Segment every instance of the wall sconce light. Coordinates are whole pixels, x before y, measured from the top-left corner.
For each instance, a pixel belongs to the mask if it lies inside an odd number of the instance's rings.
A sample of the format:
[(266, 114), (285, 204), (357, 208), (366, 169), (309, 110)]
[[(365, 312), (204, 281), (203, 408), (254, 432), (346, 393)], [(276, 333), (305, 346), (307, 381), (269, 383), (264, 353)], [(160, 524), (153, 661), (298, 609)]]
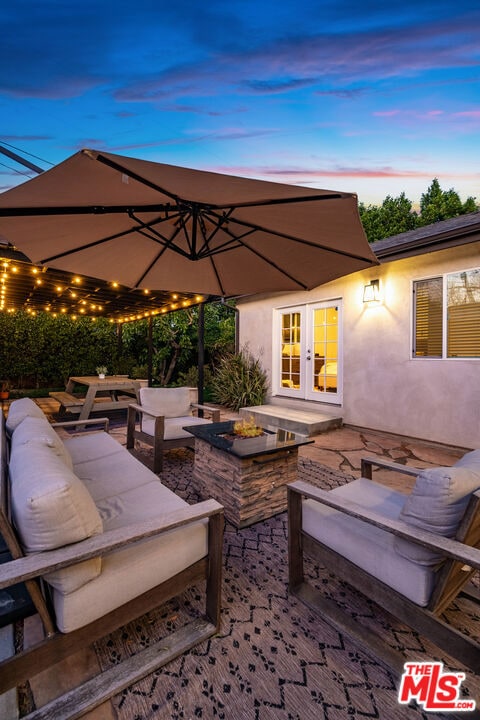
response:
[(375, 279), (370, 281), (370, 283), (364, 286), (363, 301), (365, 303), (376, 302), (380, 302), (381, 299), (380, 294), (380, 283), (379, 279)]

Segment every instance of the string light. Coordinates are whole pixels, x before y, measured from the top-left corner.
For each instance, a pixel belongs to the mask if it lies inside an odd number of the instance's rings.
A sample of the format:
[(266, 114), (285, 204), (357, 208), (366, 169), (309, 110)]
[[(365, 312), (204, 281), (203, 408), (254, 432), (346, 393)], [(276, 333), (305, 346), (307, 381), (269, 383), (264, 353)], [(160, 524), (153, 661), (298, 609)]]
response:
[(8, 272), (10, 263), (6, 260), (3, 260), (1, 264), (3, 269), (1, 273), (0, 280), (0, 310), (5, 310), (6, 304), (7, 290)]
[[(102, 285), (102, 281), (96, 281), (76, 275), (70, 277), (66, 284), (47, 267), (39, 267), (23, 262), (14, 262), (11, 258), (0, 258), (0, 311), (12, 313), (23, 308), (33, 318), (39, 311), (49, 313), (50, 317), (69, 316), (73, 319), (90, 316), (93, 321), (106, 311), (110, 311), (109, 321), (118, 324), (152, 317), (182, 308), (187, 308), (196, 303), (202, 302), (204, 298), (200, 295), (187, 298), (178, 293), (171, 293), (169, 303), (165, 292), (152, 293), (147, 287), (136, 292), (126, 288), (120, 290), (121, 294), (107, 300), (107, 308), (95, 301), (94, 293), (99, 293), (98, 297), (102, 298), (102, 291), (122, 288), (116, 280)], [(130, 304), (128, 299), (130, 292), (135, 300), (127, 311), (132, 314), (120, 316), (122, 299), (125, 294), (125, 305)], [(20, 308), (14, 306), (12, 300), (20, 297)], [(142, 309), (140, 297), (146, 298)], [(158, 307), (147, 307), (151, 303), (156, 303)], [(163, 300), (167, 300), (163, 307), (159, 307)], [(60, 298), (64, 299), (63, 304), (59, 306)]]

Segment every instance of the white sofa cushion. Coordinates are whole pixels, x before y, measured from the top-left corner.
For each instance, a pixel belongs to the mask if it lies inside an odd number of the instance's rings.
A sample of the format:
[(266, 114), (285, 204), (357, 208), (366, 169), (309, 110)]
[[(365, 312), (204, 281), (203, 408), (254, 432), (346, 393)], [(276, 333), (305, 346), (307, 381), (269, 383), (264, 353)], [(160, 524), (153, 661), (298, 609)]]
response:
[[(471, 494), (480, 488), (480, 449), (466, 454), (453, 466), (426, 469), (419, 473), (414, 487), (407, 499), (400, 514), (400, 519), (416, 527), (446, 537), (454, 537), (461, 519), (465, 512)], [(399, 538), (395, 541), (395, 547), (398, 553), (415, 562), (427, 565), (435, 565), (441, 559), (441, 555)]]
[(30, 444), (45, 445), (61, 458), (70, 469), (73, 470), (73, 464), (71, 456), (60, 437), (45, 417), (27, 416), (22, 421), (16, 428), (12, 437), (12, 448), (16, 446)]
[(126, 549), (104, 556), (101, 574), (72, 593), (63, 593), (54, 588), (53, 599), (57, 624), (61, 632), (69, 632), (89, 623), (158, 585), (207, 555), (207, 529), (203, 523), (194, 523), (154, 539), (135, 544)]
[[(102, 556), (102, 574), (80, 587), (74, 593), (55, 586), (53, 593), (57, 624), (61, 631), (67, 632), (83, 626), (162, 582), (205, 556), (208, 551), (208, 531), (206, 521), (200, 521), (150, 540), (137, 543), (125, 549)], [(73, 459), (75, 472), (83, 481), (94, 499), (100, 513), (105, 531), (122, 527), (151, 518), (157, 518), (174, 510), (186, 507), (187, 503), (163, 485), (155, 475), (122, 447), (114, 438), (104, 432), (81, 435), (67, 439), (65, 443)]]
[(9, 434), (11, 435), (19, 424), (27, 417), (47, 418), (38, 405), (30, 398), (22, 398), (13, 401), (10, 405), (6, 421), (6, 427)]
[[(59, 548), (102, 532), (103, 526), (99, 513), (92, 498), (81, 481), (47, 445), (26, 443), (13, 446), (10, 461), (11, 495), (13, 518), (26, 553), (35, 552)], [(98, 575), (101, 571), (101, 558), (95, 558), (49, 574), (46, 578), (50, 584), (67, 592), (71, 592)]]
[[(432, 568), (419, 565), (400, 555), (395, 551), (393, 535), (372, 525), (335, 510), (312, 500), (303, 500), (303, 528), (307, 533), (408, 598), (417, 604), (423, 606), (427, 605), (433, 588), (435, 573)], [(377, 512), (387, 518), (397, 520), (405, 500), (405, 495), (389, 488), (361, 477), (329, 492), (338, 499), (344, 498)]]
[[(82, 480), (96, 504), (103, 499), (118, 495), (134, 488), (146, 485), (152, 481), (152, 472), (146, 466), (139, 462), (129, 453), (110, 435), (104, 432), (90, 434), (83, 434), (66, 440), (65, 444), (72, 456), (75, 474)], [(159, 484), (158, 476), (153, 476)]]
[(191, 400), (190, 389), (187, 387), (179, 387), (175, 388), (139, 388), (141, 406), (149, 407), (156, 412), (167, 417), (178, 417), (191, 415)]
[[(98, 618), (161, 583), (207, 555), (208, 549), (208, 529), (206, 521), (200, 521), (171, 531), (157, 538), (139, 542), (124, 549), (105, 555), (102, 560), (102, 572), (99, 576), (72, 593), (67, 593), (54, 589), (53, 596), (57, 624), (62, 632), (72, 631)], [(98, 507), (102, 516), (105, 530), (114, 529), (152, 518), (160, 519), (164, 515), (176, 509), (187, 507), (187, 503), (163, 485), (147, 468), (143, 468), (149, 474), (150, 482), (98, 500)], [(138, 461), (124, 451), (124, 475), (132, 477), (140, 470)], [(106, 481), (106, 486), (110, 488), (110, 481)], [(125, 478), (120, 483), (125, 487)]]

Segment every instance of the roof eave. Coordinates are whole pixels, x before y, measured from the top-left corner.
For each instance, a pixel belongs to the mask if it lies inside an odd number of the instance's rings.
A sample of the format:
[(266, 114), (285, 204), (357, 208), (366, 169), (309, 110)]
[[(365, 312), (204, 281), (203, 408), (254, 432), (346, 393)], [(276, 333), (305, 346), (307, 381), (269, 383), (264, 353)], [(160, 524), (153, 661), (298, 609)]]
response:
[(463, 228), (441, 233), (436, 235), (414, 240), (408, 243), (404, 243), (384, 248), (375, 249), (374, 244), (372, 244), (372, 249), (380, 262), (384, 262), (399, 259), (417, 256), (423, 254), (460, 246), (480, 241), (480, 225), (469, 228)]

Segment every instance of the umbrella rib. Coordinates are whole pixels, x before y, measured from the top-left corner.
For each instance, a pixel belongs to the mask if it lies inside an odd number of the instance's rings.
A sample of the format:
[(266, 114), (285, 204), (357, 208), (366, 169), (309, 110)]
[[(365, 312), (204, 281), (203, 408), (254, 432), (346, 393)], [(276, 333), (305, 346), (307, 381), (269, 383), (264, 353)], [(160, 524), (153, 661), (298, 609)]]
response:
[[(168, 249), (172, 250), (185, 257), (188, 259), (190, 256), (179, 248), (178, 248), (171, 244), (180, 231), (180, 227), (177, 227), (175, 231), (170, 240), (165, 242), (165, 243), (159, 252), (138, 279), (135, 284), (135, 287), (138, 287), (150, 271), (155, 264), (162, 256)], [(141, 234), (147, 234), (140, 230)]]
[(44, 258), (40, 262), (43, 264), (65, 257), (65, 256), (72, 255), (77, 253), (116, 239), (126, 236), (138, 230), (135, 228), (131, 228), (131, 229), (117, 233), (113, 235), (90, 242), (78, 247)]
[[(120, 172), (127, 175), (138, 182), (158, 191), (173, 199), (182, 201), (200, 207), (207, 207), (220, 210), (227, 207), (233, 209), (243, 207), (252, 207), (266, 205), (295, 203), (321, 200), (346, 199), (353, 197), (350, 193), (333, 192), (326, 194), (301, 196), (293, 198), (279, 198), (254, 201), (247, 201), (243, 203), (223, 205), (208, 203), (203, 203), (185, 200), (178, 195), (167, 190), (161, 186), (124, 167), (121, 163), (116, 162), (98, 152), (95, 158), (98, 161)], [(92, 152), (87, 150), (85, 153), (92, 157)]]
[[(151, 237), (152, 240), (160, 241), (165, 244), (165, 249), (170, 249), (187, 258), (195, 260), (197, 256), (195, 248), (196, 238), (196, 225), (194, 221), (193, 226), (195, 237), (189, 238), (186, 222), (193, 212), (189, 206), (182, 208), (177, 203), (177, 213), (169, 217), (162, 218), (158, 218), (151, 223), (145, 223), (135, 216), (133, 211), (129, 214), (137, 223), (158, 237)], [(167, 238), (157, 231), (152, 225), (160, 223), (174, 219), (177, 228), (171, 238)], [(180, 227), (183, 231), (189, 252), (187, 252), (179, 247), (172, 244), (173, 239), (178, 235)], [(150, 237), (147, 233), (143, 233), (146, 237)], [(137, 232), (142, 232), (139, 228)], [(195, 206), (192, 210), (195, 211)]]
[(145, 212), (157, 212), (162, 211), (167, 213), (172, 207), (169, 203), (163, 204), (158, 203), (138, 206), (133, 204), (125, 205), (92, 205), (78, 206), (18, 207), (0, 208), (0, 217), (36, 217), (64, 215), (84, 215), (115, 214), (126, 213), (138, 211)]
[[(132, 214), (131, 217), (143, 227), (135, 228), (136, 231), (155, 242), (164, 246), (161, 255), (165, 250), (170, 249), (187, 258), (191, 258), (191, 254), (187, 253), (179, 247), (172, 244), (173, 241), (180, 231), (181, 227), (184, 230), (188, 244), (188, 237), (186, 233), (186, 229), (184, 224), (184, 220), (181, 212), (179, 212), (178, 218), (180, 221), (180, 225), (177, 225), (174, 232), (170, 238), (163, 235), (154, 228), (151, 223), (148, 224), (141, 221)], [(161, 220), (157, 219), (154, 224), (164, 222), (164, 219)], [(154, 235), (148, 234), (148, 231)]]
[[(172, 207), (171, 203), (153, 203), (145, 204), (137, 203), (122, 205), (100, 205), (68, 206), (16, 207), (0, 208), (0, 217), (36, 217), (64, 215), (117, 214), (128, 212), (154, 212), (163, 211), (167, 213)], [(341, 199), (342, 195), (314, 196), (310, 197), (300, 196), (296, 198), (275, 199), (234, 204), (220, 205), (213, 203), (188, 200), (175, 195), (151, 183), (143, 182), (146, 184), (171, 198), (177, 206), (181, 204), (200, 210), (220, 211), (228, 208), (232, 211), (239, 208), (256, 207), (285, 204), (298, 203), (331, 199)]]
[[(291, 280), (298, 286), (303, 289), (307, 289), (307, 286), (285, 270), (280, 267), (275, 263), (258, 251), (242, 241), (240, 237), (235, 237), (228, 227), (224, 230), (231, 235), (232, 239), (231, 244), (235, 243), (246, 248), (266, 263), (280, 272), (283, 276), (287, 277)], [(218, 280), (219, 284), (223, 291), (219, 275), (217, 271), (213, 256), (221, 252), (226, 252), (230, 249), (224, 246), (230, 243), (224, 243), (223, 245), (213, 251), (204, 253), (202, 257), (207, 257), (210, 259), (213, 268)], [(251, 227), (242, 237), (255, 232), (255, 228)]]
[[(115, 234), (85, 244), (79, 247), (54, 255), (45, 258), (40, 261), (43, 264), (77, 253), (116, 239), (126, 236), (135, 232), (139, 232), (139, 228), (136, 226), (133, 227)], [(132, 215), (133, 214), (129, 212), (129, 216), (137, 223), (146, 225)], [(166, 219), (160, 217), (152, 221), (152, 223), (157, 223), (162, 222)], [(150, 237), (151, 240), (158, 242), (158, 238)], [(159, 237), (163, 237), (158, 233)]]
[(221, 279), (217, 269), (216, 265), (212, 256), (211, 256), (207, 259), (209, 259), (214, 273), (217, 280), (221, 295), (224, 296), (226, 295), (224, 287), (221, 281)]
[[(258, 231), (267, 233), (305, 245), (348, 257), (354, 259), (365, 261), (371, 260), (369, 258), (337, 248), (332, 248), (325, 245), (297, 237), (277, 230), (273, 231), (270, 229), (259, 225), (246, 222), (234, 217), (233, 216), (232, 221), (237, 224), (250, 228), (254, 231)], [(247, 248), (252, 249), (248, 244), (244, 244)], [(242, 242), (240, 238), (238, 242)]]
[[(104, 164), (130, 177), (140, 183), (166, 195), (176, 201), (183, 199), (179, 196), (165, 189), (157, 184), (126, 168), (120, 163), (114, 161), (106, 157), (100, 153), (97, 153), (95, 159), (99, 162)], [(85, 151), (91, 157), (93, 156), (89, 151)]]
[(241, 203), (228, 203), (228, 205), (209, 204), (210, 208), (218, 210), (229, 208), (232, 210), (240, 208), (268, 206), (273, 205), (279, 205), (317, 201), (340, 199), (348, 199), (352, 197), (352, 194), (342, 193), (329, 193), (329, 194), (283, 198), (277, 198), (253, 201), (248, 201)]
[[(198, 251), (198, 257), (203, 258), (221, 252), (225, 252), (235, 248), (237, 239), (228, 229), (228, 221), (227, 226), (223, 227), (225, 221), (227, 220), (230, 213), (218, 218), (213, 213), (209, 214), (205, 212), (199, 216), (199, 222), (204, 242), (202, 246)], [(231, 239), (223, 242), (216, 247), (214, 251), (210, 251), (209, 244), (221, 229), (223, 229), (225, 233), (230, 235)], [(214, 224), (214, 227), (208, 236), (205, 223), (205, 217)], [(246, 231), (245, 236), (255, 231)]]

